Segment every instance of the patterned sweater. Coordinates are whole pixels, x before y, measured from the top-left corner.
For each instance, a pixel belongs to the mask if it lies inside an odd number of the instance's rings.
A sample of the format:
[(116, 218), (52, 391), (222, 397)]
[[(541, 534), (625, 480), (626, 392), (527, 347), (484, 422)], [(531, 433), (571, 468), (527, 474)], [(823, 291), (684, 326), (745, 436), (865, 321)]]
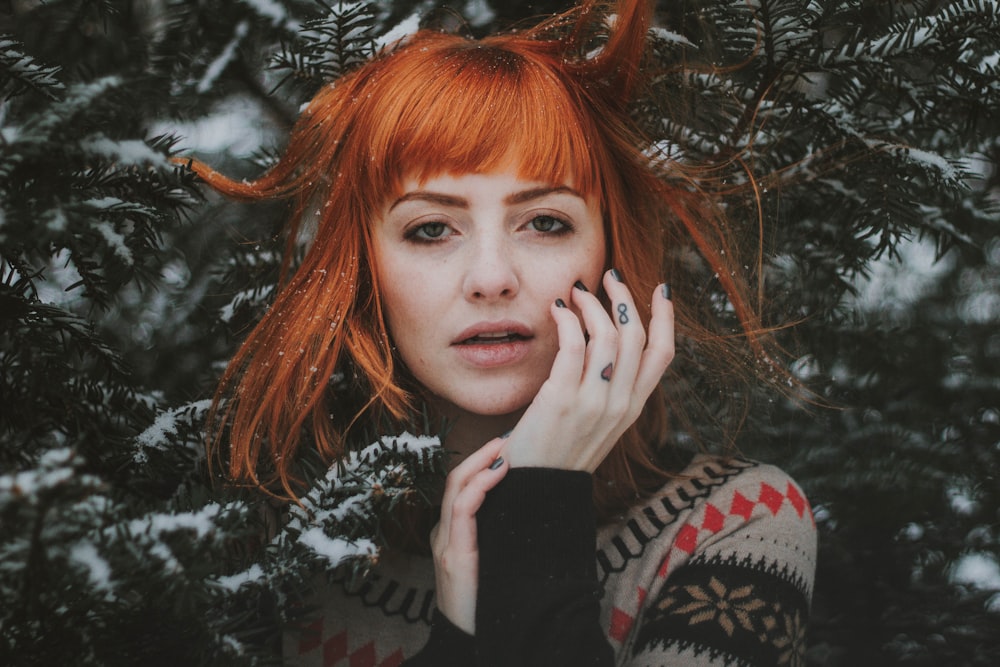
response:
[(591, 477), (584, 473), (535, 469), (512, 469), (489, 496), (477, 515), (480, 555), (480, 581), (475, 638), (462, 632), (435, 610), (433, 564), (429, 557), (387, 556), (369, 579), (353, 588), (340, 580), (319, 591), (320, 616), (298, 634), (285, 636), (286, 663), (303, 666), (390, 667), (506, 665), (613, 665), (635, 667), (678, 665), (804, 665), (804, 637), (815, 569), (816, 535), (809, 504), (797, 485), (778, 468), (742, 459), (698, 456), (654, 497), (641, 502), (612, 524), (595, 527), (591, 500)]

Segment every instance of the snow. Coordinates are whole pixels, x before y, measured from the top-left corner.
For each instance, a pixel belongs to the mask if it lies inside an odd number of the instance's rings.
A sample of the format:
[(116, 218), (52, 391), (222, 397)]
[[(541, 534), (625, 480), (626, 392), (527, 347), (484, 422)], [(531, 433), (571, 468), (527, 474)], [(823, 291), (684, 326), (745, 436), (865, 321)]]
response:
[(877, 39), (871, 41), (864, 51), (872, 53), (880, 53), (885, 49), (890, 46), (895, 50), (917, 49), (926, 46), (938, 43), (935, 37), (935, 26), (920, 26), (912, 30), (908, 29), (903, 33), (894, 32)]
[(226, 508), (216, 503), (209, 503), (196, 512), (188, 512), (172, 514), (159, 513), (147, 515), (140, 519), (135, 519), (129, 522), (129, 529), (132, 534), (147, 534), (156, 540), (163, 534), (184, 530), (194, 532), (199, 539), (204, 537), (214, 532), (216, 528), (214, 521), (221, 515)]
[(948, 497), (950, 506), (955, 513), (962, 516), (969, 516), (975, 513), (978, 508), (978, 504), (975, 499), (971, 497), (967, 490), (959, 487), (950, 487), (946, 493)]
[(948, 272), (955, 257), (949, 256), (938, 261), (934, 243), (929, 239), (919, 240), (901, 240), (896, 248), (900, 256), (898, 261), (886, 255), (871, 264), (868, 277), (859, 279), (856, 285), (857, 293), (853, 300), (854, 305), (864, 312), (879, 313), (887, 311), (902, 312), (914, 304), (933, 288), (940, 276)]
[(435, 436), (418, 436), (405, 432), (396, 436), (384, 436), (378, 441), (357, 452), (351, 452), (348, 458), (348, 466), (356, 467), (359, 462), (367, 463), (377, 458), (386, 448), (397, 449), (401, 448), (411, 452), (419, 452), (440, 446), (440, 439)]
[(415, 12), (401, 21), (395, 26), (384, 34), (375, 40), (375, 48), (376, 52), (386, 48), (392, 48), (419, 30), (420, 18), (419, 12)]
[(106, 221), (96, 221), (92, 223), (92, 227), (101, 234), (108, 246), (113, 250), (115, 255), (126, 265), (130, 266), (134, 263), (134, 259), (131, 250), (127, 247), (125, 238), (115, 230), (112, 224)]
[(940, 172), (943, 177), (949, 180), (953, 180), (957, 178), (957, 174), (955, 168), (944, 158), (936, 153), (911, 147), (901, 148), (901, 152), (912, 161), (920, 163), (935, 169)]
[(253, 289), (244, 290), (240, 292), (228, 303), (220, 309), (219, 314), (220, 320), (227, 323), (231, 322), (236, 310), (243, 305), (249, 303), (261, 303), (267, 300), (274, 290), (274, 285), (268, 285), (263, 290)]
[(1000, 52), (997, 52), (983, 58), (978, 68), (982, 74), (991, 75), (995, 73), (998, 67), (1000, 67)]
[(39, 459), (38, 466), (32, 469), (0, 475), (0, 508), (8, 502), (27, 498), (32, 502), (41, 494), (74, 479), (79, 485), (95, 485), (100, 482), (96, 477), (89, 475), (77, 475), (74, 466), (75, 452), (70, 448), (60, 448), (46, 451)]
[(669, 43), (679, 44), (697, 49), (697, 46), (685, 37), (679, 34), (660, 27), (654, 27), (649, 30), (650, 32), (659, 39)]
[(245, 20), (237, 24), (234, 30), (234, 36), (211, 64), (207, 68), (202, 78), (196, 87), (197, 93), (206, 93), (211, 89), (217, 79), (233, 59), (236, 50), (249, 31), (249, 22)]
[(133, 454), (133, 460), (139, 463), (146, 462), (146, 449), (165, 450), (173, 444), (173, 438), (178, 432), (178, 422), (183, 420), (189, 423), (209, 410), (212, 402), (209, 398), (186, 404), (176, 408), (160, 412), (155, 419), (152, 425), (147, 428), (135, 438), (137, 448)]
[(111, 576), (112, 572), (108, 563), (98, 552), (95, 546), (89, 542), (77, 542), (70, 550), (69, 555), (70, 561), (82, 566), (87, 571), (90, 582), (96, 588), (103, 591), (108, 591), (112, 589)]
[(216, 584), (222, 588), (231, 592), (235, 592), (241, 587), (246, 584), (260, 582), (266, 579), (265, 573), (259, 564), (254, 564), (248, 569), (244, 571), (233, 575), (220, 577), (216, 580)]
[(185, 139), (190, 151), (201, 153), (227, 153), (235, 157), (249, 157), (259, 150), (272, 136), (273, 132), (262, 131), (260, 119), (267, 116), (258, 110), (256, 101), (245, 96), (231, 96), (219, 102), (210, 113), (194, 121), (185, 123), (168, 120), (154, 126), (153, 134), (177, 134)]
[(271, 20), (271, 25), (276, 27), (284, 23), (287, 30), (294, 31), (298, 30), (300, 26), (297, 21), (289, 20), (285, 7), (279, 3), (272, 0), (240, 0), (245, 4), (251, 8), (257, 15)]
[(298, 541), (309, 548), (315, 553), (326, 560), (331, 568), (337, 567), (349, 558), (360, 556), (374, 556), (377, 550), (374, 543), (366, 539), (360, 539), (353, 543), (341, 538), (329, 538), (320, 527), (313, 527), (302, 533), (299, 537)]
[(950, 579), (952, 583), (969, 586), (978, 590), (993, 590), (1000, 591), (1000, 563), (990, 554), (978, 552), (973, 552), (964, 555), (952, 564), (950, 571)]
[(94, 135), (81, 141), (81, 146), (85, 150), (110, 159), (119, 164), (133, 166), (151, 165), (167, 168), (169, 164), (163, 155), (153, 150), (144, 142), (140, 140), (130, 140), (116, 141), (102, 135)]
[(496, 15), (488, 0), (467, 0), (462, 14), (467, 18), (471, 26), (476, 27), (482, 27), (488, 24), (494, 20)]

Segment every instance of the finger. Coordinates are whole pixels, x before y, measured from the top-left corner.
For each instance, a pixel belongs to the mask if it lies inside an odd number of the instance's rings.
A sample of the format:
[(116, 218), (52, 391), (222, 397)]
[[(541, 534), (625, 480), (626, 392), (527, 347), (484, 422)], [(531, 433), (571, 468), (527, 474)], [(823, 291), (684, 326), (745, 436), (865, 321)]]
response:
[(670, 298), (670, 290), (668, 285), (662, 284), (656, 288), (652, 297), (651, 314), (648, 336), (648, 343), (641, 359), (635, 386), (636, 394), (646, 398), (658, 384), (675, 355), (675, 324), (673, 303)]
[(550, 308), (550, 312), (557, 326), (558, 350), (546, 384), (553, 383), (557, 386), (575, 388), (579, 384), (583, 371), (587, 346), (582, 325), (578, 317), (570, 310), (562, 299), (558, 299)]
[(574, 287), (572, 296), (573, 302), (580, 312), (586, 330), (590, 337), (586, 349), (583, 384), (591, 385), (598, 382), (609, 382), (614, 375), (617, 358), (619, 337), (618, 330), (612, 322), (610, 316), (596, 296)]
[(489, 466), (473, 475), (455, 498), (451, 506), (451, 518), (448, 542), (450, 548), (465, 552), (474, 552), (477, 548), (477, 530), (475, 517), (485, 498), (486, 494), (502, 480), (510, 466), (502, 457), (497, 457)]
[(456, 498), (474, 475), (494, 463), (498, 457), (505, 443), (504, 438), (494, 438), (472, 453), (454, 469), (448, 474), (442, 501), (442, 510), (439, 525), (439, 531), (445, 544), (448, 542), (451, 528), (452, 507)]
[(630, 394), (633, 387), (646, 341), (646, 334), (644, 326), (640, 318), (631, 293), (617, 270), (613, 269), (606, 272), (604, 279), (605, 291), (610, 300), (611, 316), (618, 331), (618, 348), (612, 384), (615, 389), (620, 388)]

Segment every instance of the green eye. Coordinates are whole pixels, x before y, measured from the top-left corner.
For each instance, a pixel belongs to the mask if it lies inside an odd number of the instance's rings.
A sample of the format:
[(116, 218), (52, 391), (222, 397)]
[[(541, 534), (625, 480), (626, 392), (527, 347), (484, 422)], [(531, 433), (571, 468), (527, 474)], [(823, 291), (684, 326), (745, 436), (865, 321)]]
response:
[(537, 232), (550, 233), (554, 231), (558, 231), (567, 226), (563, 222), (551, 216), (538, 216), (533, 218), (530, 223)]
[(413, 230), (413, 236), (420, 239), (436, 239), (442, 237), (445, 233), (447, 229), (447, 225), (442, 222), (428, 222), (420, 225)]

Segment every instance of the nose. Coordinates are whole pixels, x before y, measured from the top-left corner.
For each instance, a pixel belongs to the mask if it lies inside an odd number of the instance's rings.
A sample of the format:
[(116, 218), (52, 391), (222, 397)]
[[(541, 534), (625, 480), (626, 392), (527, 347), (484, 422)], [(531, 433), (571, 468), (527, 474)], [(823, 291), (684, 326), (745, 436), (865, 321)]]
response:
[(476, 242), (468, 255), (463, 287), (463, 294), (467, 300), (478, 301), (486, 301), (511, 298), (517, 294), (519, 289), (519, 278), (516, 263), (510, 249), (504, 241), (493, 236), (486, 236)]

